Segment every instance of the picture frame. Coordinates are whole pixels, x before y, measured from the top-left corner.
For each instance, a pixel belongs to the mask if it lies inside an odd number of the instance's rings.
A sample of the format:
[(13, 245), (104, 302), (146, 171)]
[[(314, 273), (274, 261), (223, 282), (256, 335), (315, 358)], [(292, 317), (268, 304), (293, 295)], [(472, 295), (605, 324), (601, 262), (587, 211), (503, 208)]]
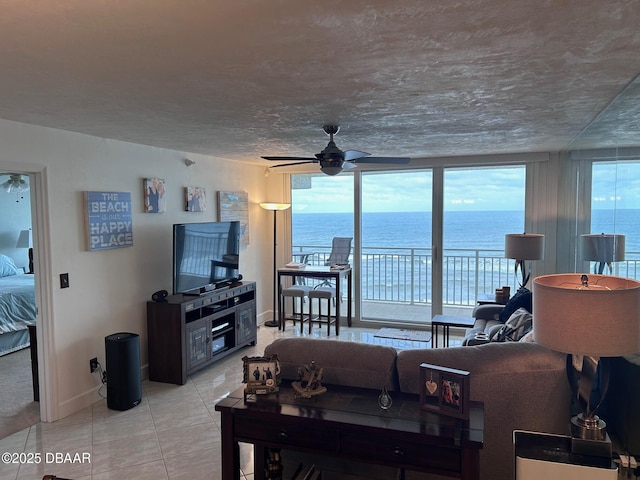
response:
[(185, 199), (185, 211), (192, 212), (206, 212), (207, 208), (206, 201), (206, 190), (204, 187), (196, 186), (188, 186), (184, 188)]
[(264, 395), (272, 394), (279, 392), (280, 378), (280, 366), (277, 354), (273, 354), (268, 357), (250, 357), (246, 356), (242, 358), (243, 362), (243, 381), (246, 385), (245, 390), (245, 399), (247, 394)]
[(469, 415), (470, 381), (470, 372), (423, 363), (420, 366), (420, 399), (419, 404), (421, 410), (432, 412), (448, 416), (467, 420)]
[(249, 229), (249, 221), (248, 214), (249, 210), (248, 193), (244, 191), (218, 191), (218, 215), (219, 221), (240, 221), (240, 245), (245, 246), (250, 244)]
[(164, 179), (156, 177), (151, 177), (143, 179), (145, 213), (165, 213), (167, 209), (166, 196), (166, 183)]

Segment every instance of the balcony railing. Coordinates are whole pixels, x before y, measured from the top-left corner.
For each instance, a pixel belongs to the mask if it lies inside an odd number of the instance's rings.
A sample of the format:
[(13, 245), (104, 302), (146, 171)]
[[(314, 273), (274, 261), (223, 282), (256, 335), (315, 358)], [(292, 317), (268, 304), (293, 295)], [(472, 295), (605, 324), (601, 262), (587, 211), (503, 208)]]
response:
[[(390, 248), (373, 246), (363, 247), (361, 262), (361, 300), (366, 301), (398, 302), (406, 304), (427, 305), (432, 304), (432, 253), (430, 248)], [(465, 306), (474, 306), (479, 296), (494, 294), (497, 287), (510, 286), (513, 293), (519, 286), (514, 269), (514, 260), (505, 258), (503, 250), (477, 249), (444, 249), (443, 261), (443, 301), (444, 305)], [(614, 263), (612, 274), (636, 279), (640, 276), (640, 252), (627, 252), (627, 261)], [(294, 251), (314, 251), (307, 260), (310, 265), (324, 265), (330, 253), (330, 247), (313, 245), (296, 245)]]

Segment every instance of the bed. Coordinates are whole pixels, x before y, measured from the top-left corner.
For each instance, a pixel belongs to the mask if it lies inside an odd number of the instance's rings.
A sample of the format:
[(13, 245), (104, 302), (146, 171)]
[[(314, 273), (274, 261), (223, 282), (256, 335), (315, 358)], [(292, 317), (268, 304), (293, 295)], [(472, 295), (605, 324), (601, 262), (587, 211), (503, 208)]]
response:
[(36, 324), (36, 308), (34, 284), (34, 275), (22, 273), (22, 269), (17, 268), (11, 258), (0, 254), (0, 356), (28, 347), (30, 343), (28, 327)]

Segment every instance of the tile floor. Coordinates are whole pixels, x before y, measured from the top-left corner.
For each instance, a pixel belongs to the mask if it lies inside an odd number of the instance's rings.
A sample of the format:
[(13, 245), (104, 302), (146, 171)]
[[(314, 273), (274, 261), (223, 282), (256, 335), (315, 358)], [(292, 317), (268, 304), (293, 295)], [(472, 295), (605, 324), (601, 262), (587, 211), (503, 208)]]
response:
[[(300, 335), (290, 325), (286, 332), (279, 332), (277, 328), (259, 327), (256, 347), (246, 347), (213, 365), (191, 376), (186, 384), (182, 386), (144, 381), (142, 404), (124, 412), (107, 409), (106, 400), (99, 401), (90, 407), (54, 423), (40, 423), (0, 440), (0, 451), (12, 454), (17, 463), (3, 461), (0, 465), (0, 479), (31, 480), (41, 479), (45, 473), (76, 480), (138, 479), (169, 480), (220, 479), (220, 437), (219, 414), (214, 409), (215, 403), (242, 384), (242, 356), (263, 355), (264, 347), (280, 336)], [(351, 328), (341, 328), (339, 340), (389, 345), (398, 348), (424, 348), (430, 345), (424, 342), (411, 342), (373, 337), (377, 329)], [(243, 456), (243, 472), (249, 472), (242, 479), (253, 479), (251, 447), (246, 446), (246, 452)], [(326, 330), (315, 327), (311, 337), (326, 337)]]

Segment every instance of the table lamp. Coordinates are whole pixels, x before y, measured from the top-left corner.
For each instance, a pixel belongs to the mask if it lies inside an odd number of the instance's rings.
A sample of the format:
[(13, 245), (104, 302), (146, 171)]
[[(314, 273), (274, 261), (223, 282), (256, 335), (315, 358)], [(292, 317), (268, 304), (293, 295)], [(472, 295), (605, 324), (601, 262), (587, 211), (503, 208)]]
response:
[(277, 272), (277, 217), (276, 215), (279, 210), (287, 210), (292, 205), (285, 203), (279, 203), (267, 202), (265, 203), (260, 203), (260, 205), (263, 209), (273, 211), (273, 277), (272, 275), (273, 283), (273, 319), (264, 322), (263, 325), (271, 327), (279, 327), (279, 322), (276, 314), (277, 296), (277, 282), (276, 278)]
[(603, 274), (605, 265), (609, 265), (609, 272), (612, 272), (611, 262), (625, 261), (625, 236), (618, 234), (603, 234), (589, 234), (581, 235), (581, 248), (583, 260), (596, 262), (593, 273)]
[(544, 249), (544, 235), (538, 234), (530, 234), (525, 233), (521, 234), (505, 234), (505, 257), (515, 259), (515, 273), (516, 277), (520, 267), (522, 279), (520, 284), (521, 288), (527, 285), (531, 274), (527, 272), (525, 261), (538, 260), (543, 259)]
[[(575, 453), (610, 456), (611, 445), (606, 432), (606, 423), (596, 414), (605, 396), (608, 385), (609, 371), (608, 358), (632, 354), (640, 351), (640, 282), (632, 279), (594, 274), (576, 274), (542, 275), (534, 279), (533, 298), (533, 334), (535, 342), (554, 350), (568, 354), (567, 361), (567, 372), (574, 396), (581, 409), (581, 413), (571, 419), (572, 445)], [(597, 370), (600, 398), (592, 393)]]

